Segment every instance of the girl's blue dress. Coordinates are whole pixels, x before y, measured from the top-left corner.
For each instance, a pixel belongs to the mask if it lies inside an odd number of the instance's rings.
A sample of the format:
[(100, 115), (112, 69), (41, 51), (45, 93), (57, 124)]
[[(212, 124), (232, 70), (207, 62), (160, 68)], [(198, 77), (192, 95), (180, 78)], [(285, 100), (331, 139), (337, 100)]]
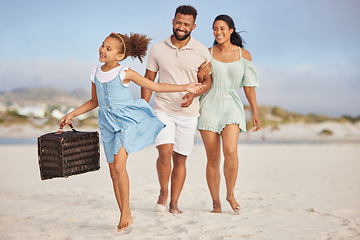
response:
[(99, 126), (106, 156), (107, 162), (110, 163), (114, 161), (114, 154), (115, 156), (123, 145), (128, 154), (138, 151), (152, 144), (158, 134), (165, 126), (155, 115), (149, 104), (144, 99), (138, 99), (134, 100), (130, 91), (127, 87), (124, 86), (122, 80), (118, 74), (115, 78), (108, 82), (103, 83), (98, 80), (95, 72), (95, 77), (94, 81), (96, 86), (97, 98), (99, 106), (98, 116)]

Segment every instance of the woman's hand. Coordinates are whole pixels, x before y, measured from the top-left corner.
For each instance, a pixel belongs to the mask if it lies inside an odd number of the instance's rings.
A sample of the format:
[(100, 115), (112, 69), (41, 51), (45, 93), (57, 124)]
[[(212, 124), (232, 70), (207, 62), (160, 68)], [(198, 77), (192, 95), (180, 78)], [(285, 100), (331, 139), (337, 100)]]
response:
[(199, 83), (203, 81), (203, 77), (211, 73), (211, 62), (206, 63), (206, 60), (199, 68), (197, 75)]
[(200, 92), (202, 90), (203, 86), (201, 83), (197, 83), (193, 82), (186, 85), (186, 91), (190, 93), (195, 93), (193, 94)]
[(259, 130), (261, 126), (261, 122), (259, 118), (258, 114), (253, 114), (252, 120), (253, 124), (253, 132), (255, 132)]

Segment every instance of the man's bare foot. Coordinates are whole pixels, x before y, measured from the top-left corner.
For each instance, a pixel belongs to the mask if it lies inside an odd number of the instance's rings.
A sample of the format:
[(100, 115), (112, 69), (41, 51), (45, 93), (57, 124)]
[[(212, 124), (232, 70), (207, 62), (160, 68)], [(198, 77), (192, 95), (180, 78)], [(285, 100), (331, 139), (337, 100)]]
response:
[(166, 191), (160, 191), (160, 193), (158, 199), (157, 204), (161, 205), (166, 206), (167, 202), (168, 192)]
[(169, 212), (173, 214), (178, 214), (183, 213), (182, 210), (181, 212), (177, 206), (171, 206), (171, 203), (169, 206)]
[(235, 198), (233, 193), (229, 194), (227, 194), (226, 200), (228, 201), (230, 205), (234, 212), (236, 212), (236, 213), (240, 211), (241, 207), (240, 206), (237, 202)]
[(156, 204), (156, 211), (159, 212), (165, 212), (166, 210), (166, 206), (160, 204)]
[(214, 203), (213, 207), (213, 211), (212, 209), (211, 213), (222, 213), (221, 206), (222, 205), (215, 205)]
[(126, 217), (123, 217), (123, 214), (120, 219), (119, 226), (118, 224), (117, 231), (120, 232), (130, 227), (130, 226), (134, 221), (134, 220), (131, 216), (130, 214), (130, 218)]

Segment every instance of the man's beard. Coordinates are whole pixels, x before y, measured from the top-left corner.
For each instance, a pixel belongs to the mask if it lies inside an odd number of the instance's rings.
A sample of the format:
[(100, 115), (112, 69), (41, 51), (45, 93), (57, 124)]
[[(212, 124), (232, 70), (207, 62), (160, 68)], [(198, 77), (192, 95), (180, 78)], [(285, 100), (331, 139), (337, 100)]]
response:
[(183, 36), (183, 37), (178, 36), (176, 31), (177, 30), (173, 29), (173, 33), (175, 38), (179, 41), (182, 41), (186, 39), (191, 35), (191, 31)]

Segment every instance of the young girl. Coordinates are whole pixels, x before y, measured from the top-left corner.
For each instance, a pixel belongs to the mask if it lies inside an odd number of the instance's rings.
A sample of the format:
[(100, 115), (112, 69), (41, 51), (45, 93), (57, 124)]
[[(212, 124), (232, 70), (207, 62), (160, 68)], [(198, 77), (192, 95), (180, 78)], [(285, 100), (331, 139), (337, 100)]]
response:
[(78, 108), (61, 118), (61, 122), (70, 123), (73, 118), (94, 109), (99, 106), (98, 118), (101, 135), (103, 141), (106, 158), (108, 162), (115, 195), (121, 214), (119, 223), (117, 229), (121, 231), (129, 227), (134, 222), (129, 206), (129, 180), (126, 168), (128, 154), (138, 151), (153, 143), (160, 130), (165, 126), (154, 114), (151, 108), (145, 100), (141, 99), (134, 100), (128, 87), (129, 82), (132, 81), (141, 86), (157, 92), (167, 92), (186, 91), (194, 93), (198, 92), (201, 88), (201, 84), (197, 83), (193, 83), (186, 85), (177, 85), (156, 83), (148, 80), (126, 66), (121, 66), (118, 62), (130, 56), (134, 58), (137, 57), (141, 62), (146, 53), (150, 39), (146, 35), (132, 34), (129, 36), (125, 34), (111, 33), (104, 41), (99, 49), (99, 61), (104, 63), (101, 67), (95, 68), (91, 76), (92, 80), (92, 95), (90, 100)]

